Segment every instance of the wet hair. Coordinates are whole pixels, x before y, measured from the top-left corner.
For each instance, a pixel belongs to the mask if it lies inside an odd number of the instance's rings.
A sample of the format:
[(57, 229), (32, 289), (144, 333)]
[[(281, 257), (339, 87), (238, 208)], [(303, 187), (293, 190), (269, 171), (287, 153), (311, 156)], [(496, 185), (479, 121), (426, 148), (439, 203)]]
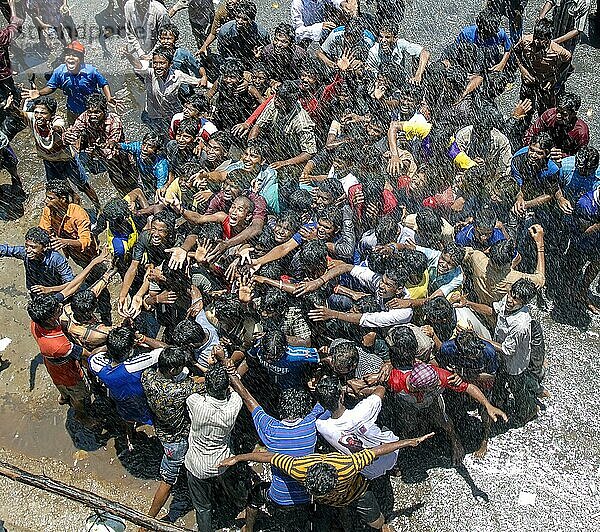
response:
[(261, 299), (260, 304), (261, 309), (265, 311), (283, 313), (289, 306), (287, 295), (282, 291), (273, 287), (267, 287)]
[(598, 167), (600, 160), (599, 153), (597, 149), (589, 145), (581, 147), (575, 156), (576, 164), (593, 170), (592, 171)]
[(399, 369), (406, 367), (412, 367), (416, 358), (418, 350), (418, 343), (414, 331), (410, 328), (406, 326), (396, 326), (390, 330), (386, 338), (389, 349), (390, 362), (394, 368)]
[(194, 93), (186, 100), (185, 104), (194, 108), (200, 112), (207, 112), (209, 108), (208, 100), (204, 94)]
[(243, 75), (244, 69), (241, 61), (235, 58), (228, 58), (220, 65), (220, 72), (221, 76), (228, 76), (241, 78)]
[(375, 295), (370, 295), (363, 297), (354, 303), (354, 308), (357, 312), (362, 314), (365, 313), (379, 312), (381, 310), (380, 307), (379, 301)]
[(555, 144), (554, 140), (549, 133), (544, 131), (533, 135), (528, 145), (539, 144), (540, 148), (544, 150), (549, 152)]
[(281, 35), (285, 35), (293, 45), (295, 41), (295, 30), (290, 24), (286, 23), (281, 23), (274, 28), (273, 34), (274, 36)]
[(417, 233), (427, 242), (433, 242), (440, 239), (441, 237), (443, 226), (443, 222), (441, 216), (432, 209), (424, 208), (426, 209), (419, 210), (416, 214), (416, 222), (418, 229)]
[(49, 247), (51, 242), (49, 233), (45, 229), (38, 227), (32, 227), (26, 232), (25, 237), (25, 241), (31, 241), (41, 245), (45, 248)]
[(85, 101), (86, 110), (94, 109), (98, 109), (102, 111), (105, 115), (108, 111), (108, 103), (106, 98), (104, 94), (98, 93), (93, 93), (87, 97)]
[(257, 7), (255, 3), (247, 0), (243, 0), (239, 2), (235, 9), (235, 15), (237, 16), (241, 15), (245, 16), (251, 20), (254, 21), (256, 17), (257, 11)]
[(158, 151), (162, 149), (164, 145), (165, 141), (163, 136), (154, 132), (147, 132), (142, 139), (142, 144), (148, 144), (155, 148)]
[(42, 326), (46, 325), (53, 316), (55, 316), (58, 311), (61, 307), (61, 302), (50, 294), (41, 294), (34, 296), (27, 306), (27, 311), (32, 321), (38, 325)]
[(265, 359), (270, 362), (278, 362), (286, 353), (287, 342), (284, 333), (280, 330), (270, 330), (265, 332), (261, 340), (262, 351)]
[[(426, 300), (422, 308), (425, 316), (425, 320), (427, 324), (433, 324), (442, 322), (449, 323), (453, 321), (456, 322), (455, 310), (450, 302), (444, 296), (440, 296)], [(452, 327), (453, 329), (456, 323)]]
[(158, 360), (158, 370), (164, 375), (174, 370), (179, 369), (184, 367), (188, 359), (188, 352), (180, 347), (167, 346), (160, 352)]
[(227, 321), (232, 319), (237, 320), (239, 316), (245, 315), (246, 310), (236, 295), (230, 294), (226, 296), (215, 299), (215, 314), (219, 320)]
[(334, 370), (336, 373), (347, 374), (355, 370), (359, 361), (359, 352), (357, 347), (352, 341), (342, 341), (331, 347), (329, 353)]
[(377, 240), (377, 244), (381, 245), (390, 243), (395, 242), (397, 237), (398, 231), (398, 224), (396, 220), (393, 216), (382, 216), (379, 220), (377, 225), (375, 228), (375, 235)]
[(543, 18), (536, 22), (534, 27), (533, 34), (533, 39), (549, 41), (552, 39), (553, 33), (553, 22), (547, 19)]
[(299, 261), (305, 268), (309, 268), (311, 272), (320, 265), (324, 271), (327, 266), (328, 249), (325, 243), (318, 240), (310, 240), (303, 243), (297, 254)]
[(375, 250), (371, 250), (367, 256), (367, 262), (369, 269), (376, 273), (383, 275), (391, 262), (391, 258)]
[(323, 408), (332, 412), (338, 408), (340, 400), (342, 389), (341, 381), (337, 375), (326, 374), (321, 377), (316, 386), (315, 394), (317, 399)]
[(454, 242), (447, 242), (443, 248), (442, 253), (448, 255), (453, 263), (458, 266), (462, 264), (466, 253), (465, 249)]
[(342, 210), (335, 206), (331, 205), (326, 207), (322, 213), (318, 217), (319, 220), (327, 220), (331, 222), (336, 230), (336, 233), (340, 231), (342, 227), (343, 223), (343, 215)]
[(302, 226), (300, 217), (297, 212), (290, 210), (285, 210), (276, 216), (276, 222), (283, 223), (287, 223), (289, 226), (291, 231), (295, 232)]
[(310, 495), (319, 497), (325, 495), (334, 489), (338, 481), (338, 472), (334, 466), (325, 462), (318, 462), (308, 468), (306, 474), (304, 482), (304, 486)]
[(335, 201), (344, 195), (344, 189), (342, 185), (339, 180), (335, 179), (327, 179), (318, 183), (317, 188), (321, 191), (330, 194)]
[(223, 228), (221, 224), (217, 222), (209, 222), (211, 223), (202, 224), (198, 229), (198, 239), (205, 238), (212, 241), (219, 240), (223, 238)]
[(360, 37), (362, 38), (364, 30), (364, 23), (359, 19), (355, 18), (351, 18), (344, 27), (344, 36), (345, 38), (349, 36)]
[(494, 229), (498, 220), (496, 212), (492, 209), (488, 207), (484, 207), (475, 215), (475, 219), (474, 221), (475, 227), (491, 231)]
[(122, 326), (114, 328), (110, 331), (107, 337), (106, 348), (107, 346), (107, 355), (110, 360), (117, 363), (120, 363), (127, 359), (131, 353), (135, 344), (135, 333), (131, 328)]
[(180, 35), (180, 33), (179, 28), (175, 25), (171, 23), (165, 23), (159, 27), (159, 31), (158, 32), (159, 36), (163, 33), (170, 33), (174, 35), (175, 41), (177, 41)]
[(164, 223), (167, 227), (168, 232), (172, 234), (175, 231), (176, 215), (172, 212), (168, 210), (162, 210), (155, 214), (152, 220), (152, 223), (156, 221)]
[(194, 345), (203, 344), (207, 341), (208, 335), (201, 325), (192, 319), (186, 318), (176, 325), (171, 332), (171, 342), (176, 346), (185, 348), (189, 348)]
[(492, 35), (496, 34), (499, 30), (500, 24), (500, 18), (498, 14), (488, 9), (485, 9), (479, 13), (476, 18), (476, 24), (479, 30)]
[(71, 307), (74, 319), (79, 323), (88, 321), (92, 318), (93, 314), (97, 307), (97, 297), (92, 290), (83, 290), (74, 294), (71, 301)]
[(515, 245), (512, 240), (502, 240), (491, 245), (489, 249), (489, 259), (492, 264), (499, 267), (504, 267), (510, 265), (514, 259)]
[(455, 344), (462, 357), (471, 360), (479, 360), (485, 347), (484, 343), (474, 331), (460, 331), (455, 338)]
[(558, 97), (556, 108), (564, 109), (575, 113), (580, 109), (581, 103), (581, 97), (574, 93), (568, 92)]
[(384, 31), (396, 36), (399, 34), (399, 26), (398, 22), (392, 19), (385, 19), (379, 23), (379, 33)]
[(393, 282), (396, 286), (398, 290), (404, 287), (408, 281), (409, 275), (405, 269), (401, 267), (396, 263), (396, 264), (388, 266), (385, 271), (385, 276)]
[(105, 205), (102, 211), (103, 215), (109, 222), (113, 222), (127, 220), (131, 216), (131, 212), (127, 201), (121, 198), (113, 198)]
[(206, 394), (209, 396), (219, 400), (224, 400), (227, 398), (227, 394), (229, 387), (229, 377), (225, 367), (220, 363), (210, 365), (205, 374), (205, 384)]
[(322, 82), (326, 75), (323, 64), (314, 57), (308, 56), (302, 63), (300, 66), (300, 75), (307, 74), (313, 77), (317, 78), (318, 82)]
[(248, 141), (247, 145), (247, 149), (248, 149), (258, 154), (264, 160), (268, 155), (270, 151), (270, 147), (268, 143), (262, 138), (256, 138)]
[(173, 61), (174, 56), (172, 48), (162, 45), (158, 45), (153, 49), (152, 54), (152, 58), (157, 57), (162, 57), (167, 60), (170, 65)]
[(401, 261), (402, 266), (410, 277), (414, 276), (420, 279), (422, 278), (428, 266), (428, 261), (426, 256), (420, 251), (409, 249), (402, 249), (398, 255)]
[(37, 106), (43, 106), (53, 115), (56, 113), (58, 104), (56, 99), (50, 96), (46, 95), (45, 96), (41, 96), (34, 100), (33, 105), (34, 109)]
[(243, 191), (250, 189), (252, 181), (255, 177), (254, 175), (243, 168), (237, 168), (228, 173), (226, 180), (228, 181), (237, 188), (241, 189)]
[(301, 215), (312, 211), (313, 200), (311, 194), (308, 190), (304, 189), (295, 189), (291, 194), (288, 202), (291, 209)]
[(276, 94), (276, 98), (280, 99), (288, 104), (293, 104), (298, 100), (300, 92), (298, 82), (290, 80), (285, 80), (278, 88)]
[(225, 131), (218, 131), (210, 136), (210, 141), (214, 141), (218, 143), (222, 146), (225, 153), (227, 154), (231, 147), (233, 141), (232, 137), (230, 133)]
[(74, 199), (74, 192), (66, 180), (58, 179), (54, 179), (56, 180), (51, 180), (46, 183), (46, 191), (54, 193), (57, 196), (62, 199), (66, 199), (70, 203), (72, 203)]
[(193, 118), (187, 118), (182, 120), (179, 124), (177, 129), (177, 133), (183, 133), (196, 137), (198, 133), (198, 123), (197, 119)]
[(254, 63), (253, 63), (251, 67), (251, 72), (253, 73), (257, 73), (262, 72), (268, 75), (266, 76), (270, 76), (270, 71), (268, 67), (265, 63), (258, 61)]
[(290, 420), (295, 419), (303, 419), (310, 413), (313, 407), (310, 395), (306, 390), (297, 388), (290, 388), (282, 390), (278, 403), (279, 409), (279, 413), (282, 418)]
[(511, 286), (510, 291), (512, 297), (519, 300), (525, 305), (532, 301), (538, 293), (537, 286), (529, 279), (523, 278), (518, 280)]

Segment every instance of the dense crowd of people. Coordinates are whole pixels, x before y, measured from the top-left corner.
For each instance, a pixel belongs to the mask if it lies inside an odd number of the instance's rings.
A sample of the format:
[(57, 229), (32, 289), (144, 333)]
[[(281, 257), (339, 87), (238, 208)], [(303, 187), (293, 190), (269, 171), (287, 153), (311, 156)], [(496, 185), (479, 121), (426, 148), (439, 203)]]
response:
[[(292, 0), (290, 15), (271, 31), (262, 26), (256, 4), (248, 0), (179, 0), (170, 9), (157, 0), (110, 2), (109, 10), (121, 13), (125, 34), (123, 55), (131, 64), (146, 102), (139, 118), (146, 131), (140, 138), (126, 138), (121, 116), (128, 103), (115, 95), (100, 70), (87, 62), (67, 7), (46, 1), (31, 17), (43, 40), (51, 27), (64, 44), (64, 60), (41, 82), (24, 88), (15, 85), (8, 47), (24, 26), (12, 0), (1, 2), (8, 24), (0, 33), (1, 161), (13, 181), (7, 203), (26, 197), (11, 140), (29, 134), (45, 171), (46, 195), (39, 225), (28, 230), (20, 243), (0, 245), (0, 255), (23, 261), (32, 332), (60, 399), (90, 431), (115, 430), (135, 449), (137, 427), (150, 424), (164, 449), (158, 487), (148, 515), (159, 516), (176, 484), (183, 484), (164, 519), (173, 522), (193, 505), (199, 531), (214, 530), (213, 515), (240, 514), (251, 532), (262, 509), (285, 531), (374, 528), (391, 531), (390, 514), (382, 500), (397, 469), (398, 454), (429, 439), (445, 442), (452, 465), (460, 465), (465, 455), (462, 430), (467, 419), (480, 425), (478, 457), (483, 457), (493, 432), (523, 425), (538, 416), (547, 368), (542, 328), (530, 310), (532, 301), (562, 321), (582, 320), (597, 312), (591, 288), (600, 268), (600, 175), (598, 150), (591, 146), (579, 95), (565, 88), (589, 13), (590, 0), (548, 0), (541, 9), (532, 34), (523, 34), (524, 0), (491, 0), (438, 56), (402, 36), (403, 0), (378, 0), (370, 14), (355, 0)], [(197, 50), (180, 47), (176, 17), (186, 9)], [(520, 84), (519, 98), (507, 115), (499, 105), (499, 97)], [(115, 191), (98, 195), (97, 175), (106, 173)], [(261, 476), (248, 463), (271, 464)]]

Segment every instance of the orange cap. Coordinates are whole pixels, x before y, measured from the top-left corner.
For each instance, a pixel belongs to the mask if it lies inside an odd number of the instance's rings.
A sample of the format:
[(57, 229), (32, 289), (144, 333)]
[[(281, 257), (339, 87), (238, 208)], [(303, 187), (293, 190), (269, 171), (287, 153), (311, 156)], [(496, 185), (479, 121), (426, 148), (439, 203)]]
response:
[(76, 40), (68, 44), (65, 48), (65, 50), (70, 50), (78, 53), (84, 56), (85, 52), (85, 48), (82, 43)]

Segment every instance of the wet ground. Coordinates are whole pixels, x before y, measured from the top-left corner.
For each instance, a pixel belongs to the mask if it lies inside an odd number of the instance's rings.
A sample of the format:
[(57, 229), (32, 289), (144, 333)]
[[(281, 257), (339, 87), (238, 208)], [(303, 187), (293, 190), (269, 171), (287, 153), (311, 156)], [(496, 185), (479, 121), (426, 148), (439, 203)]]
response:
[[(463, 471), (452, 469), (440, 446), (434, 443), (424, 450), (402, 454), (399, 475), (393, 482), (395, 494), (395, 526), (397, 530), (449, 532), (468, 532), (597, 530), (600, 478), (598, 413), (600, 400), (597, 391), (600, 381), (599, 340), (600, 324), (596, 319), (586, 331), (554, 323), (546, 313), (540, 313), (548, 348), (549, 371), (547, 386), (552, 395), (538, 419), (519, 429), (512, 429), (492, 439), (487, 457), (479, 462), (468, 455)], [(161, 453), (154, 439), (145, 438), (132, 454), (109, 435), (99, 436), (83, 429), (57, 401), (58, 395), (38, 357), (35, 342), (30, 338), (26, 310), (27, 295), (20, 262), (0, 259), (0, 337), (11, 337), (0, 371), (0, 459), (33, 472), (45, 474), (143, 510), (150, 506)], [(81, 506), (0, 478), (0, 518), (11, 532), (22, 531), (78, 532), (90, 511)], [(128, 138), (137, 138), (141, 85), (131, 76), (128, 64), (117, 56), (123, 41), (116, 37), (107, 43), (113, 57), (104, 57), (95, 37), (94, 14), (105, 7), (103, 3), (72, 0), (72, 9), (88, 52), (87, 58), (106, 74), (114, 90), (127, 87), (131, 94), (125, 121)], [(404, 24), (407, 37), (430, 47), (434, 53), (472, 19), (478, 6), (463, 0), (445, 3), (436, 0), (409, 6)], [(21, 159), (21, 170), (29, 197), (22, 207), (13, 204), (12, 212), (0, 211), (0, 242), (21, 243), (24, 232), (40, 219), (44, 174), (26, 134), (20, 134), (15, 145)], [(599, 138), (598, 91), (600, 51), (583, 43), (577, 51), (576, 70), (569, 83), (583, 98), (582, 112), (589, 123), (593, 140)], [(259, 20), (270, 27), (288, 15), (290, 3), (260, 1)], [(30, 31), (19, 41), (30, 67), (37, 61)], [(105, 203), (113, 191), (104, 178), (93, 182)], [(175, 22), (185, 28), (183, 38), (190, 44), (186, 13), (177, 14)], [(478, 435), (474, 432), (466, 437), (472, 451)], [(40, 73), (48, 69), (43, 63), (32, 69)], [(0, 193), (8, 178), (4, 174), (0, 178)], [(190, 527), (194, 521), (190, 514), (185, 521)], [(530, 20), (537, 4), (529, 6)], [(23, 214), (16, 222), (5, 219)], [(25, 73), (18, 80), (26, 82)]]

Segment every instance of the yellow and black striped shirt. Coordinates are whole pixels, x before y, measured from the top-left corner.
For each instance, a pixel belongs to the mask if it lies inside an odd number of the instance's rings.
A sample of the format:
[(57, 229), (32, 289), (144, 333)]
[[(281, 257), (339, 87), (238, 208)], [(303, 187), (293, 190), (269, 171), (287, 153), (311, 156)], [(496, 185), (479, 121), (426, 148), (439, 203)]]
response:
[(322, 462), (332, 465), (338, 473), (338, 481), (334, 490), (323, 497), (314, 497), (315, 501), (331, 506), (341, 507), (347, 505), (359, 497), (367, 490), (368, 482), (364, 477), (359, 474), (361, 470), (375, 460), (375, 456), (371, 450), (367, 449), (357, 453), (346, 455), (341, 453), (313, 454), (298, 458), (276, 453), (271, 460), (271, 464), (299, 482), (304, 483), (308, 469), (313, 465)]

